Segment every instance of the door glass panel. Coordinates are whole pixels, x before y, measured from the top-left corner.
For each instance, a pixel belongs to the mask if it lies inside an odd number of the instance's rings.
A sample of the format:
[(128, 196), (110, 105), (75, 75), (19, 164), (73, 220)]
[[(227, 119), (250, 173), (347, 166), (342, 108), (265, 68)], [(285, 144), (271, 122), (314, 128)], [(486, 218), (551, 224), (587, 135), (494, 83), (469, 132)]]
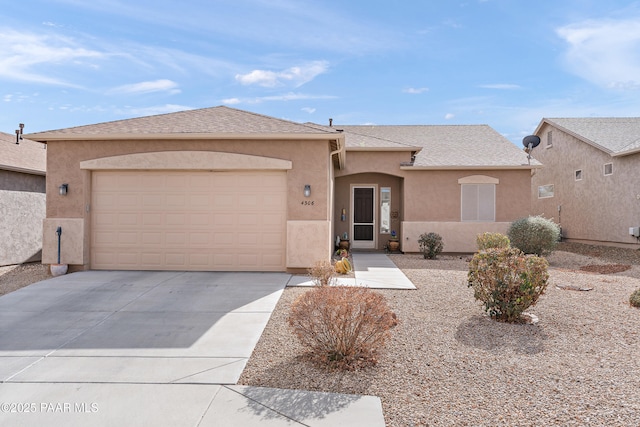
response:
[(375, 191), (374, 187), (354, 187), (353, 192), (353, 242), (357, 244), (359, 242), (365, 245), (360, 247), (373, 247), (374, 241), (375, 224), (374, 221), (375, 215), (374, 211)]

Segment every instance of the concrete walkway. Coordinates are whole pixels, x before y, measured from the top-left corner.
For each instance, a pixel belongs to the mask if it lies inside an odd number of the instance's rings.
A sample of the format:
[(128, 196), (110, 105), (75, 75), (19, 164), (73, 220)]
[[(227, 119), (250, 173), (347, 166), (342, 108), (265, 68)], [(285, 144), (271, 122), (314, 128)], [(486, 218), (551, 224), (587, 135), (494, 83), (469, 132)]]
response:
[[(360, 286), (381, 289), (416, 289), (415, 285), (411, 282), (401, 270), (390, 260), (388, 256), (382, 253), (364, 252), (360, 253), (356, 252), (352, 254), (354, 277), (344, 278), (338, 277), (337, 284), (348, 286)], [(286, 286), (314, 286), (308, 276), (294, 276)]]
[(214, 273), (87, 271), (67, 275), (37, 283), (0, 297), (0, 425), (23, 426), (141, 426), (296, 426), (385, 426), (380, 399), (375, 397), (249, 387), (235, 385), (291, 275), (280, 273)]

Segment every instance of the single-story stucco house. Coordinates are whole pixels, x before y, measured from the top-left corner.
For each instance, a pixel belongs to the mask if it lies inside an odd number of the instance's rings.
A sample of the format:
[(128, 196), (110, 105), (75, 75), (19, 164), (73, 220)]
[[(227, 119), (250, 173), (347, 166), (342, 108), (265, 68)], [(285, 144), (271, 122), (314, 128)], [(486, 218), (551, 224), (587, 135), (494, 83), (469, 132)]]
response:
[(0, 132), (0, 215), (2, 226), (0, 230), (0, 266), (11, 265), (37, 261), (41, 260), (42, 244), (42, 223), (45, 216), (46, 166), (46, 145), (25, 138), (19, 139), (14, 135)]
[(552, 219), (561, 225), (563, 237), (568, 240), (585, 243), (612, 245), (640, 249), (640, 117), (578, 117), (574, 118), (543, 118), (534, 132), (541, 140), (540, 145), (532, 151), (532, 155), (544, 164), (544, 168), (536, 172), (532, 179), (532, 211)]
[[(297, 123), (222, 106), (29, 134), (29, 138), (47, 143), (47, 216), (44, 222), (44, 264), (57, 262), (56, 229), (61, 226), (61, 261), (76, 269), (299, 271), (331, 256), (337, 236), (347, 236), (353, 249), (383, 250), (393, 229), (400, 236), (402, 251), (417, 252), (419, 234), (432, 231), (442, 234), (447, 252), (474, 252), (476, 235), (485, 231), (505, 231), (512, 220), (530, 214), (531, 169), (541, 166), (534, 160), (530, 165), (525, 153), (488, 126), (327, 126)], [(66, 195), (58, 190), (66, 184)]]

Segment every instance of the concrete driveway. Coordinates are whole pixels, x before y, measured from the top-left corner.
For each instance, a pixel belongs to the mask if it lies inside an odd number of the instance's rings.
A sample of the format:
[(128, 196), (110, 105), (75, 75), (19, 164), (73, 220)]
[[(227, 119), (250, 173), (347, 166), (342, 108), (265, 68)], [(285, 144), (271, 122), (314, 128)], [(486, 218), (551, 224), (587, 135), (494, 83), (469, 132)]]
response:
[(223, 426), (244, 425), (332, 425), (336, 422), (347, 425), (384, 425), (379, 399), (368, 396), (355, 396), (235, 386), (281, 294), (292, 276), (282, 273), (134, 272), (112, 271), (86, 271), (58, 277), (23, 288), (0, 298), (0, 425), (94, 425)]

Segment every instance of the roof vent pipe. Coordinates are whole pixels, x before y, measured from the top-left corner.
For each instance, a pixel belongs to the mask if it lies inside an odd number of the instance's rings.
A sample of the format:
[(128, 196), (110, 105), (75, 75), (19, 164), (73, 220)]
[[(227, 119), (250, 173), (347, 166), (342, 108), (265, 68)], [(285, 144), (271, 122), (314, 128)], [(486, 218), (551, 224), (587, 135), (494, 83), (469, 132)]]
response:
[(331, 118), (329, 118), (329, 127), (332, 127), (333, 121), (333, 119)]

